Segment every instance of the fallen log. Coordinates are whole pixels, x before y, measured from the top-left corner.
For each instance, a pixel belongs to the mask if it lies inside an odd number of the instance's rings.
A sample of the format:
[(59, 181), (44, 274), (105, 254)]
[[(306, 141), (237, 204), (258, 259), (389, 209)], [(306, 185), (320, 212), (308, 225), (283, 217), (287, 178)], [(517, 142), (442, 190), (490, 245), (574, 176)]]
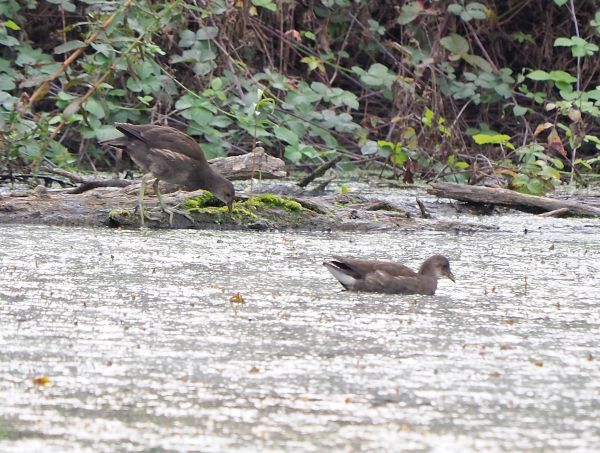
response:
[(287, 174), (284, 161), (280, 159), (267, 154), (262, 147), (257, 147), (250, 153), (243, 155), (216, 158), (209, 161), (211, 167), (230, 180), (244, 180), (252, 178), (269, 179), (276, 179), (285, 177)]
[(475, 186), (447, 183), (432, 183), (427, 190), (428, 193), (443, 198), (449, 198), (466, 202), (497, 205), (512, 208), (523, 211), (537, 213), (566, 209), (570, 215), (595, 216), (600, 216), (600, 208), (587, 205), (570, 200), (563, 200), (524, 194), (506, 189)]

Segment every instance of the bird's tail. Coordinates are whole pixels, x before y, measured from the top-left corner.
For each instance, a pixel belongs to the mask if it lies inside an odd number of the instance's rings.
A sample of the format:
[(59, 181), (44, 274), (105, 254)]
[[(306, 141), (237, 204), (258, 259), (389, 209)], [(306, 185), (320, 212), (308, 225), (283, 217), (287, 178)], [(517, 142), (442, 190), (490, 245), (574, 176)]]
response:
[(335, 261), (331, 261), (329, 262), (323, 262), (323, 264), (338, 281), (347, 289), (353, 286), (356, 281), (355, 277), (349, 273), (349, 270), (342, 267), (339, 262)]
[(143, 137), (142, 132), (144, 129), (154, 127), (151, 125), (135, 125), (127, 123), (114, 123), (114, 127), (122, 133), (127, 137), (139, 140), (143, 142), (146, 142), (145, 138)]
[(102, 141), (99, 142), (100, 145), (105, 146), (112, 146), (118, 148), (126, 148), (130, 140), (126, 137), (118, 137), (116, 138), (110, 139)]

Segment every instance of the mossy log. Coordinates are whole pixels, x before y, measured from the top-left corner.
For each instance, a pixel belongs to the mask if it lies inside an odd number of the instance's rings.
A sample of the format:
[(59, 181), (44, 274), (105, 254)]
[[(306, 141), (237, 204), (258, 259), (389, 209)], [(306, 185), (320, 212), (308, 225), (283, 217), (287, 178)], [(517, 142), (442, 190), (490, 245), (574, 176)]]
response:
[[(150, 228), (230, 229), (249, 230), (275, 230), (290, 229), (320, 231), (369, 231), (422, 228), (461, 231), (477, 229), (482, 227), (462, 223), (424, 219), (408, 214), (404, 207), (392, 205), (388, 202), (365, 198), (358, 195), (335, 195), (323, 197), (285, 197), (269, 194), (238, 196), (233, 207), (233, 212), (229, 214), (226, 207), (209, 193), (202, 191), (187, 192), (179, 191), (164, 195), (165, 203), (187, 213), (191, 220), (185, 216), (175, 213), (171, 219), (160, 207), (157, 200), (150, 191), (145, 198), (144, 205), (148, 215), (145, 225)], [(80, 194), (72, 194), (62, 190), (48, 192), (41, 186), (25, 196), (0, 198), (0, 223), (10, 223), (85, 226), (99, 226), (106, 225), (114, 227), (139, 228), (141, 223), (137, 209), (137, 191), (139, 185), (122, 188), (107, 187), (90, 190)], [(415, 207), (411, 212), (418, 212)]]

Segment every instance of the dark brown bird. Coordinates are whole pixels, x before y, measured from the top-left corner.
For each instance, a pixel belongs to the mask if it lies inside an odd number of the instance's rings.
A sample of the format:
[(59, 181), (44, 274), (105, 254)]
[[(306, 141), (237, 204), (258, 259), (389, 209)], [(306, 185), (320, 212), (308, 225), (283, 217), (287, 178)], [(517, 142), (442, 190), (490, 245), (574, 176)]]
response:
[(415, 294), (434, 295), (437, 288), (437, 282), (439, 278), (446, 277), (455, 282), (454, 276), (451, 271), (448, 259), (441, 255), (433, 255), (424, 261), (417, 273), (402, 264), (393, 262), (356, 259), (334, 256), (332, 261), (328, 261), (323, 263), (333, 275), (347, 290), (401, 294)]
[[(152, 174), (156, 179), (154, 183), (154, 189), (163, 210), (172, 216), (174, 212), (190, 217), (187, 213), (167, 208), (164, 204), (158, 185), (159, 180), (179, 185), (188, 190), (204, 189), (209, 191), (226, 204), (230, 213), (232, 212), (232, 205), (235, 194), (234, 188), (231, 182), (212, 169), (206, 159), (202, 150), (195, 140), (186, 134), (172, 127), (155, 125), (135, 125), (127, 123), (114, 123), (115, 128), (125, 135), (124, 137), (108, 140), (104, 144), (124, 149), (128, 152), (134, 162), (144, 171)], [(140, 192), (140, 208), (143, 225), (144, 217), (142, 202), (144, 193), (145, 183), (143, 177)]]

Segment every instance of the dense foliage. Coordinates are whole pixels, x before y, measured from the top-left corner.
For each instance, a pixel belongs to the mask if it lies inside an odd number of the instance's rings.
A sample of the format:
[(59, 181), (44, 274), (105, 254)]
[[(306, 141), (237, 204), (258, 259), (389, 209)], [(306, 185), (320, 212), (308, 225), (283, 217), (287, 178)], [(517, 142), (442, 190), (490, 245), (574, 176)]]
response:
[(372, 162), (386, 167), (409, 183), (415, 176), (474, 183), (482, 179), (530, 193), (543, 193), (568, 178), (590, 175), (599, 167), (600, 69), (599, 59), (600, 11), (594, 0), (486, 0), (374, 1), (364, 0), (234, 0), (187, 1), (111, 0), (4, 0), (0, 5), (0, 171), (35, 170), (44, 161), (65, 167), (109, 168), (116, 157), (99, 147), (98, 141), (118, 135), (111, 125), (114, 121), (170, 123), (197, 137), (209, 157), (251, 150), (257, 141), (292, 163), (319, 162), (343, 153), (342, 169), (350, 163)]

